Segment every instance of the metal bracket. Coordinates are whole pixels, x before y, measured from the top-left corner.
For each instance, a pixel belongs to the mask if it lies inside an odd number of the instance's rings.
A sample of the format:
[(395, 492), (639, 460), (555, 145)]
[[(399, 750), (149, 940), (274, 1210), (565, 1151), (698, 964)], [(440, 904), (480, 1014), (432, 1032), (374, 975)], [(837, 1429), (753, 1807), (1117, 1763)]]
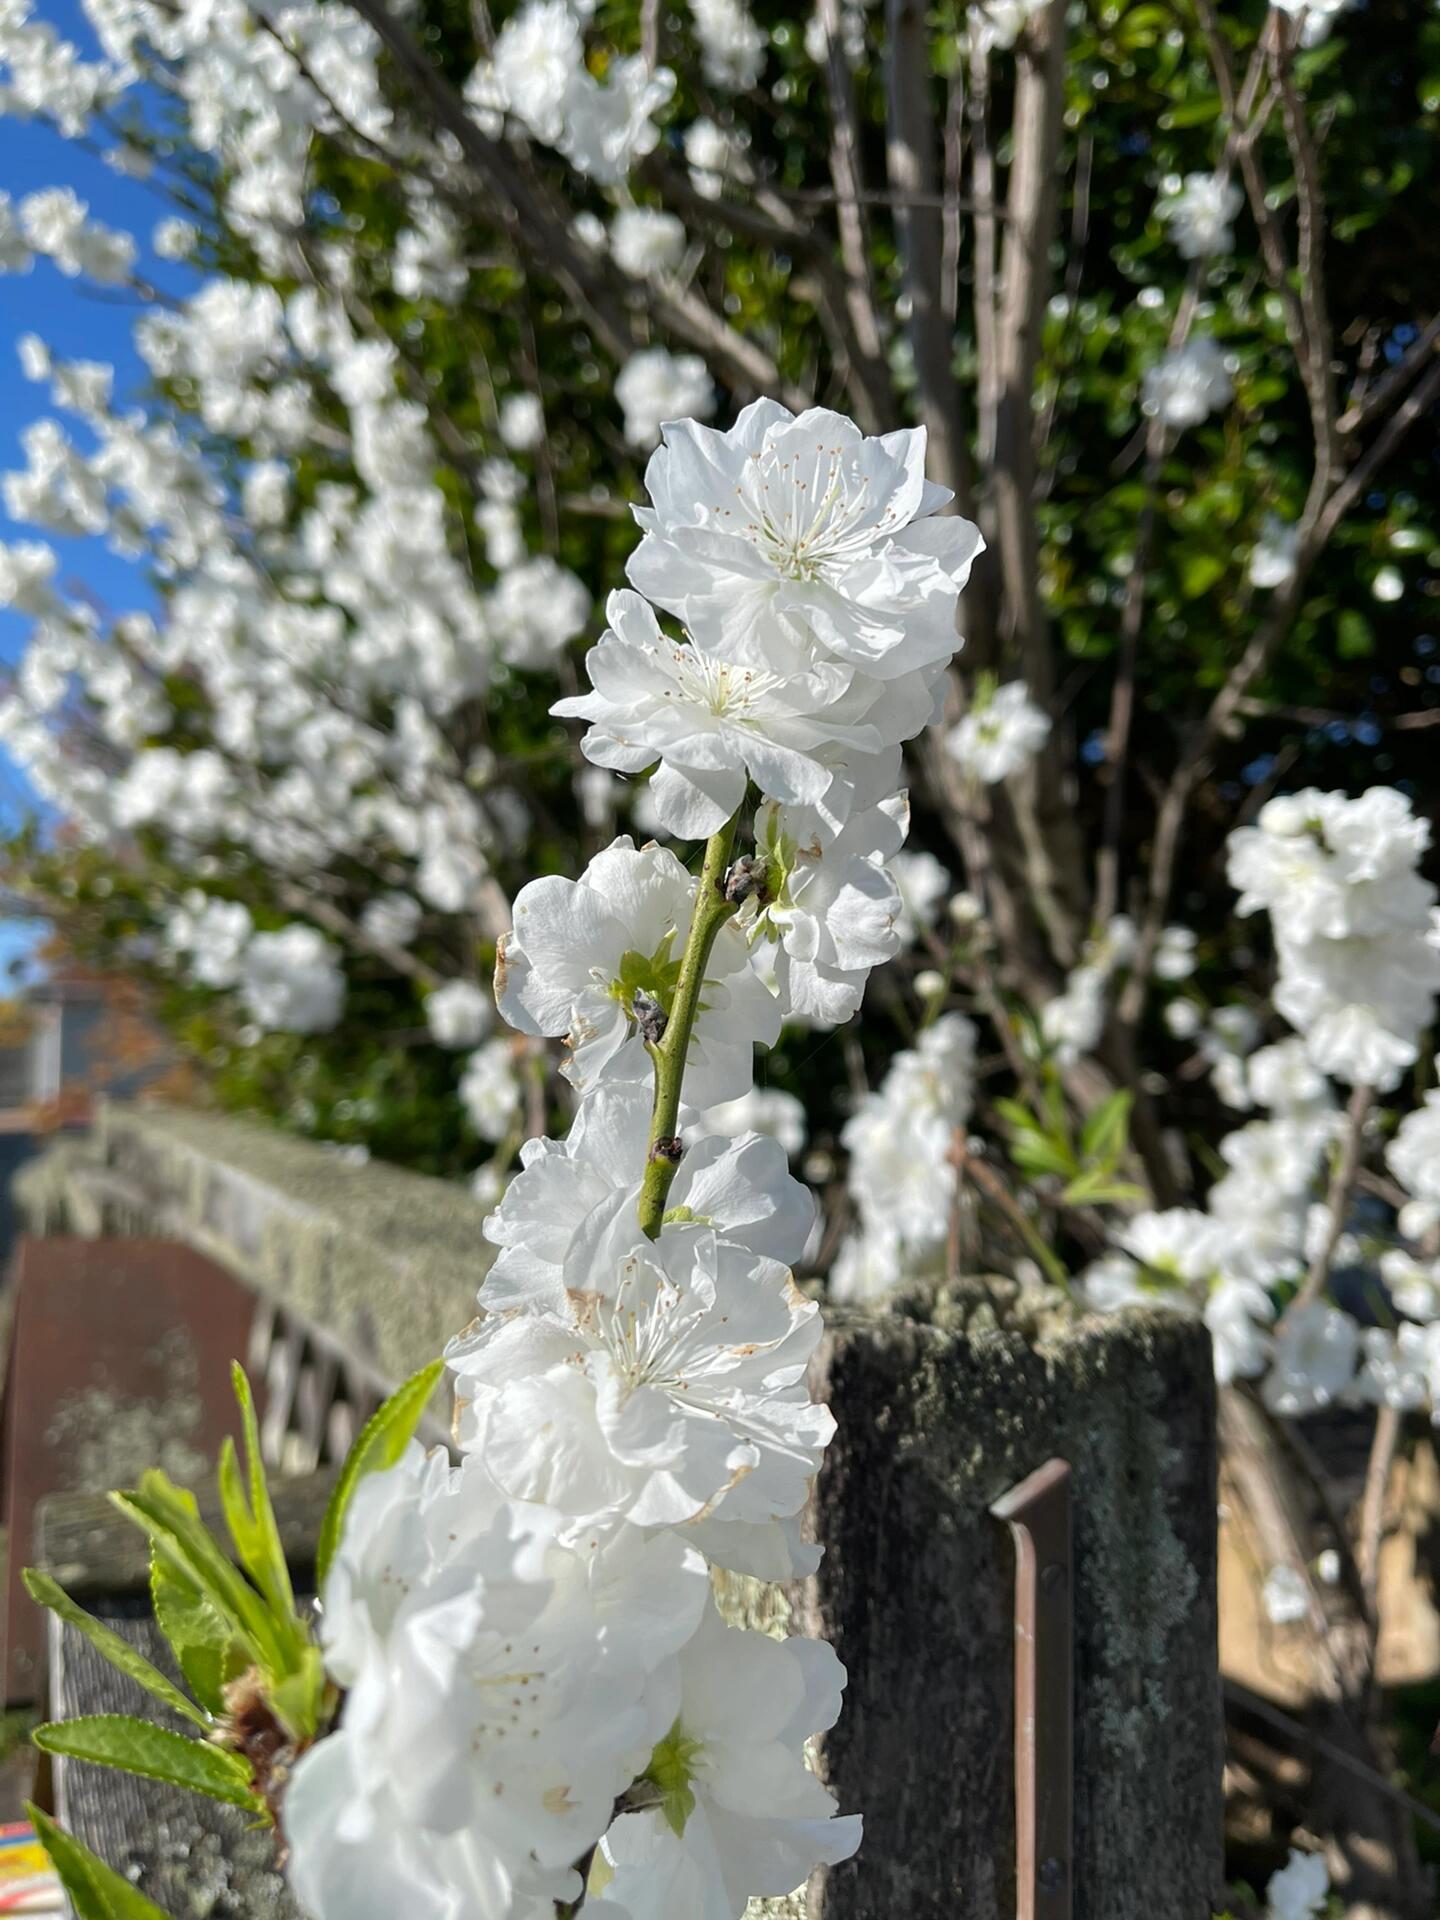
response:
[(1016, 1552), (1014, 1609), (1016, 1920), (1073, 1920), (1073, 1619), (1071, 1469), (1065, 1460), (1052, 1459), (994, 1502), (989, 1512), (1010, 1528)]

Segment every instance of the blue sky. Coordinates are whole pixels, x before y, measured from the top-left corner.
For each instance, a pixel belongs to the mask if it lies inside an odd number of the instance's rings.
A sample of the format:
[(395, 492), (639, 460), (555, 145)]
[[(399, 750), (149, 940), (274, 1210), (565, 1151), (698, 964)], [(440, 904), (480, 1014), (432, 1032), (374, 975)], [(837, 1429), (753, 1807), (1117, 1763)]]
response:
[[(27, 275), (0, 274), (0, 473), (24, 466), (20, 439), (26, 425), (50, 412), (46, 387), (26, 381), (20, 369), (16, 344), (27, 332), (39, 335), (58, 357), (100, 360), (115, 366), (117, 402), (137, 394), (144, 370), (131, 344), (131, 327), (140, 307), (130, 296), (102, 294), (64, 276), (47, 262), (38, 262)], [(168, 211), (160, 195), (149, 185), (118, 175), (98, 157), (42, 125), (0, 115), (0, 186), (16, 201), (44, 186), (69, 185), (87, 202), (93, 217), (134, 234), (145, 254), (152, 228)], [(150, 603), (146, 581), (130, 563), (110, 555), (100, 541), (56, 538), (10, 520), (0, 499), (0, 542), (44, 538), (60, 552), (59, 583), (117, 612)], [(14, 827), (37, 805), (23, 774), (0, 749), (0, 831)], [(76, 0), (46, 0), (42, 16), (90, 56), (95, 48)], [(13, 666), (23, 649), (28, 621), (0, 608), (0, 669)], [(11, 958), (33, 945), (36, 929), (0, 919), (0, 976)]]

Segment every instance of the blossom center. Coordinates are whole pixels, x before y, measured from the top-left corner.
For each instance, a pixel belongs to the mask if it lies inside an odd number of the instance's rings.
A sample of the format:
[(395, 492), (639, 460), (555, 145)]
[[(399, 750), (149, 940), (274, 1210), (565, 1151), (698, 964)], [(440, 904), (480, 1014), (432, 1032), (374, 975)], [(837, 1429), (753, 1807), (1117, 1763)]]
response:
[[(744, 517), (736, 531), (752, 543), (781, 578), (803, 582), (822, 581), (856, 563), (891, 530), (896, 517), (894, 505), (887, 506), (877, 519), (872, 510), (871, 476), (857, 468), (847, 449), (820, 445), (815, 449), (816, 459), (803, 461), (797, 453), (778, 458), (771, 450), (753, 455), (734, 493)], [(735, 520), (737, 508), (727, 506), (711, 508), (721, 523)]]
[(745, 720), (752, 706), (761, 702), (782, 683), (780, 675), (715, 659), (691, 647), (675, 648), (673, 657), (677, 678), (687, 698), (719, 718)]

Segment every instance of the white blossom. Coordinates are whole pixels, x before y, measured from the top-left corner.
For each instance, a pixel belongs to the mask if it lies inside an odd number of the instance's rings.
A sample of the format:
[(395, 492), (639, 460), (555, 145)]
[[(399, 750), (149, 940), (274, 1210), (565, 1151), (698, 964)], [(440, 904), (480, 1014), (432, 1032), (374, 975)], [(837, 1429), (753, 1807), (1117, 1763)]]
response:
[(850, 676), (837, 664), (796, 659), (794, 672), (766, 671), (743, 660), (729, 661), (688, 641), (672, 641), (662, 632), (648, 603), (635, 592), (613, 592), (606, 608), (610, 627), (585, 660), (593, 691), (559, 701), (550, 711), (592, 723), (581, 745), (590, 760), (620, 772), (637, 773), (661, 761), (649, 787), (655, 814), (668, 830), (685, 838), (706, 838), (732, 816), (743, 798), (749, 778), (774, 800), (818, 802), (831, 788), (834, 771), (817, 756), (819, 748), (837, 745), (879, 746), (879, 738), (847, 698)]
[(397, 892), (389, 892), (371, 899), (361, 913), (360, 930), (365, 939), (381, 947), (408, 948), (416, 938), (423, 918), (423, 910), (413, 896)]
[(1359, 1352), (1359, 1332), (1353, 1319), (1338, 1308), (1318, 1301), (1292, 1307), (1279, 1322), (1275, 1334), (1272, 1366), (1261, 1388), (1267, 1405), (1278, 1414), (1302, 1415), (1333, 1405), (1347, 1394), (1354, 1380)]
[(1298, 1569), (1286, 1564), (1279, 1564), (1271, 1569), (1262, 1588), (1261, 1602), (1267, 1618), (1275, 1626), (1291, 1625), (1307, 1618), (1310, 1610), (1309, 1586), (1304, 1576)]
[(486, 1042), (468, 1057), (458, 1087), (459, 1098), (474, 1131), (484, 1140), (496, 1145), (507, 1138), (520, 1116), (522, 1101), (521, 1085), (516, 1071), (513, 1044), (507, 1038), (497, 1037)]
[(709, 1137), (727, 1138), (752, 1132), (776, 1139), (790, 1158), (799, 1154), (805, 1146), (807, 1131), (804, 1105), (795, 1096), (775, 1088), (755, 1087), (739, 1099), (712, 1106), (698, 1113), (692, 1123), (692, 1133)]
[(1262, 590), (1271, 590), (1287, 586), (1295, 574), (1299, 551), (1299, 528), (1273, 513), (1268, 513), (1263, 522), (1260, 536), (1252, 550), (1248, 565), (1248, 576), (1254, 586)]
[(345, 998), (345, 980), (335, 948), (315, 929), (298, 921), (276, 932), (257, 933), (251, 939), (241, 961), (240, 996), (249, 1016), (264, 1030), (310, 1034), (328, 1031), (338, 1023)]
[[(521, 1171), (510, 1183), (497, 1210), (485, 1221), (486, 1238), (500, 1249), (479, 1295), (488, 1313), (539, 1303), (562, 1312), (567, 1292), (583, 1291), (596, 1243), (618, 1223), (633, 1219), (640, 1188), (650, 1125), (650, 1094), (640, 1086), (600, 1087), (583, 1101), (564, 1141), (528, 1140), (521, 1150)], [(815, 1213), (810, 1191), (789, 1175), (784, 1146), (756, 1130), (736, 1126), (694, 1139), (678, 1164), (667, 1210), (677, 1218), (708, 1227), (755, 1254), (790, 1266), (800, 1259)]]
[(817, 1863), (832, 1865), (856, 1852), (862, 1833), (858, 1816), (838, 1816), (832, 1796), (804, 1762), (807, 1738), (831, 1727), (839, 1714), (845, 1672), (828, 1644), (798, 1636), (777, 1640), (763, 1633), (726, 1627), (713, 1605), (680, 1656), (680, 1708), (674, 1725), (659, 1749), (653, 1775), (665, 1783), (665, 1804), (648, 1812), (622, 1816), (606, 1837), (605, 1852), (616, 1873), (608, 1892), (634, 1920), (740, 1920), (750, 1899), (789, 1894)]
[(629, 578), (639, 591), (683, 621), (696, 645), (757, 667), (774, 666), (783, 632), (815, 653), (883, 680), (938, 669), (956, 650), (955, 614), (959, 594), (983, 542), (968, 521), (937, 514), (950, 495), (924, 478), (924, 430), (905, 430), (869, 439), (844, 417), (819, 408), (796, 416), (774, 401), (761, 400), (744, 409), (724, 434), (684, 420), (672, 425), (645, 472), (651, 504), (635, 513), (645, 536), (629, 562)]
[(624, 273), (640, 279), (663, 278), (674, 271), (683, 257), (685, 245), (685, 227), (675, 215), (647, 207), (624, 207), (616, 215), (610, 229), (611, 252)]
[(899, 892), (901, 905), (896, 925), (904, 945), (913, 944), (923, 931), (935, 926), (941, 903), (952, 893), (952, 876), (939, 860), (928, 851), (911, 849), (897, 852), (887, 863), (890, 874)]
[(1203, 259), (1232, 250), (1234, 240), (1232, 223), (1244, 203), (1244, 192), (1234, 181), (1218, 173), (1192, 172), (1172, 191), (1165, 193), (1157, 204), (1157, 213), (1169, 228), (1181, 257), (1189, 260)]
[(1043, 9), (1049, 0), (973, 0), (968, 12), (968, 23), (971, 40), (983, 49), (1009, 50), (1025, 29), (1032, 16)]
[[(894, 1266), (901, 1253), (916, 1266), (945, 1244), (957, 1178), (951, 1153), (955, 1131), (967, 1120), (973, 1098), (977, 1030), (963, 1014), (946, 1014), (922, 1031), (915, 1048), (896, 1054), (882, 1087), (866, 1096), (842, 1131), (842, 1141), (851, 1156), (847, 1185), (859, 1211), (867, 1242), (889, 1243), (897, 1260), (881, 1257), (882, 1271)], [(852, 1289), (858, 1290), (861, 1261), (857, 1251), (847, 1261)]]
[[(649, 1082), (651, 1068), (640, 1023), (668, 1012), (696, 884), (672, 852), (654, 845), (638, 851), (626, 835), (593, 860), (578, 883), (553, 876), (530, 882), (514, 900), (514, 929), (499, 942), (495, 995), (503, 1016), (523, 1033), (567, 1036), (572, 1054), (564, 1070), (579, 1092), (603, 1080)], [(772, 1045), (780, 1029), (780, 1007), (751, 969), (744, 937), (732, 922), (721, 926), (706, 975), (703, 1001), (695, 1023), (685, 1087), (687, 1098), (699, 1107), (741, 1096), (752, 1083), (754, 1041)]]
[(1354, 1388), (1360, 1399), (1405, 1413), (1429, 1405), (1436, 1358), (1436, 1341), (1433, 1327), (1406, 1322), (1393, 1331), (1377, 1327), (1366, 1328), (1361, 1335), (1362, 1362)]
[(835, 832), (816, 808), (766, 803), (756, 818), (757, 858), (765, 863), (763, 926), (779, 938), (774, 960), (776, 986), (785, 1012), (826, 1025), (841, 1024), (858, 1010), (870, 971), (900, 951), (900, 894), (884, 863), (900, 848), (908, 825), (908, 802), (903, 794), (856, 814)]
[(543, 441), (545, 430), (543, 406), (539, 396), (532, 393), (517, 392), (507, 395), (500, 405), (498, 427), (501, 438), (505, 445), (515, 451), (531, 451)]
[(1159, 416), (1166, 426), (1179, 430), (1198, 425), (1211, 414), (1228, 406), (1235, 392), (1222, 348), (1208, 335), (1194, 335), (1180, 347), (1171, 350), (1145, 374), (1142, 390), (1144, 412)]
[[(1336, 20), (1354, 4), (1354, 0), (1269, 0), (1273, 8), (1288, 15), (1297, 22), (1300, 45), (1307, 47), (1317, 45), (1327, 38)], [(1291, 1920), (1291, 1915), (1277, 1915), (1277, 1920)]]
[(1328, 1871), (1323, 1856), (1291, 1848), (1286, 1866), (1272, 1875), (1267, 1888), (1267, 1920), (1318, 1920), (1324, 1909), (1330, 1886)]
[(426, 995), (424, 1004), (426, 1020), (431, 1036), (437, 1045), (448, 1048), (471, 1048), (484, 1037), (494, 1019), (494, 1003), (492, 994), (471, 981), (456, 979), (446, 982)]
[(510, 1497), (552, 1506), (577, 1519), (627, 1520), (636, 1526), (680, 1528), (719, 1563), (767, 1578), (782, 1578), (817, 1561), (794, 1531), (834, 1419), (807, 1398), (803, 1375), (821, 1332), (818, 1309), (795, 1291), (787, 1267), (703, 1227), (676, 1221), (651, 1242), (641, 1236), (632, 1211), (589, 1246), (583, 1281), (557, 1301), (539, 1300), (486, 1316), (446, 1350), (461, 1404), (460, 1437)]
[(233, 987), (241, 976), (244, 951), (254, 929), (251, 914), (243, 903), (200, 894), (189, 894), (167, 923), (165, 937), (168, 949), (185, 957), (191, 974), (199, 983), (218, 991)]
[(1152, 971), (1156, 979), (1168, 982), (1177, 982), (1188, 978), (1195, 971), (1197, 938), (1193, 930), (1179, 925), (1163, 927), (1157, 942), (1152, 962)]
[(319, 1920), (406, 1910), (414, 1891), (386, 1909), (382, 1900), (413, 1865), (443, 1911), (470, 1877), (485, 1896), (463, 1911), (503, 1917), (527, 1881), (553, 1898), (574, 1898), (580, 1887), (570, 1869), (609, 1823), (613, 1801), (638, 1773), (675, 1714), (675, 1681), (667, 1664), (694, 1631), (709, 1590), (702, 1561), (675, 1536), (614, 1529), (601, 1541), (566, 1534), (560, 1515), (506, 1503), (478, 1460), (452, 1470), (442, 1453), (425, 1460), (413, 1442), (398, 1468), (368, 1477), (352, 1499), (339, 1552), (325, 1583), (322, 1634), (328, 1672), (347, 1691), (340, 1727), (301, 1761), (285, 1803), (295, 1889)]
[(722, 129), (709, 119), (702, 118), (691, 123), (683, 137), (684, 154), (690, 169), (690, 179), (697, 192), (707, 199), (719, 199), (724, 193), (727, 183), (748, 178), (748, 169), (740, 140), (732, 133)]
[(615, 396), (623, 412), (626, 440), (641, 448), (655, 445), (664, 424), (686, 418), (707, 419), (714, 413), (718, 400), (704, 361), (697, 354), (673, 354), (661, 346), (634, 353), (626, 362), (615, 382)]
[(1014, 680), (998, 688), (970, 708), (946, 738), (946, 749), (966, 773), (986, 784), (1008, 779), (1028, 764), (1040, 750), (1052, 729), (1049, 717), (1035, 705), (1023, 683)]
[(690, 0), (695, 33), (702, 49), (702, 72), (710, 85), (738, 92), (748, 91), (756, 85), (764, 64), (767, 39), (742, 0)]

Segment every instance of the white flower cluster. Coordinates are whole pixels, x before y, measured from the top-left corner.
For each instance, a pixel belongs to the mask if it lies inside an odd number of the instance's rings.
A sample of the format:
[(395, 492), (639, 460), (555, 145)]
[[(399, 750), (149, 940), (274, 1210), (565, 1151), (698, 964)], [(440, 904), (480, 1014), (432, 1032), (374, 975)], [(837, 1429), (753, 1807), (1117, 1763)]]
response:
[(1042, 748), (1052, 728), (1049, 716), (1032, 700), (1023, 682), (1013, 681), (1000, 686), (979, 688), (970, 708), (946, 738), (946, 749), (966, 774), (985, 784), (995, 784), (1021, 771)]
[(1234, 245), (1233, 222), (1245, 200), (1241, 188), (1223, 174), (1193, 172), (1168, 184), (1155, 209), (1169, 230), (1183, 259), (1206, 259), (1216, 254), (1229, 252)]
[[(1205, 1208), (1138, 1214), (1117, 1232), (1113, 1251), (1088, 1269), (1081, 1286), (1090, 1304), (1103, 1311), (1141, 1297), (1203, 1314), (1212, 1336), (1219, 1379), (1259, 1378), (1266, 1403), (1280, 1415), (1303, 1415), (1337, 1404), (1365, 1403), (1440, 1413), (1440, 1266), (1429, 1243), (1440, 1218), (1440, 1094), (1404, 1117), (1385, 1154), (1392, 1174), (1407, 1195), (1391, 1244), (1362, 1243), (1333, 1218), (1326, 1191), (1331, 1160), (1350, 1124), (1337, 1105), (1331, 1080), (1382, 1092), (1392, 1090), (1417, 1059), (1420, 1037), (1433, 1021), (1440, 984), (1434, 889), (1417, 871), (1430, 835), (1401, 792), (1377, 786), (1358, 797), (1309, 791), (1273, 801), (1230, 838), (1230, 870), (1242, 914), (1266, 908), (1272, 916), (1278, 967), (1274, 1004), (1297, 1031), (1289, 1038), (1256, 1048), (1261, 1024), (1245, 1007), (1220, 1008), (1199, 1036), (1199, 1052), (1211, 1064), (1216, 1090), (1230, 1108), (1263, 1112), (1220, 1141), (1224, 1173), (1210, 1188)], [(1315, 1287), (1279, 1313), (1277, 1288), (1300, 1286), (1327, 1249), (1330, 1268), (1367, 1265), (1375, 1276), (1367, 1295), (1385, 1308), (1380, 1324), (1365, 1325)]]
[(1417, 871), (1430, 839), (1429, 822), (1415, 816), (1406, 796), (1391, 787), (1372, 787), (1358, 798), (1310, 790), (1272, 800), (1261, 810), (1255, 825), (1234, 832), (1229, 841), (1229, 878), (1240, 894), (1237, 911), (1242, 915), (1265, 909), (1271, 917), (1277, 961), (1276, 1007), (1304, 1038), (1310, 1057), (1323, 1072), (1346, 1083), (1390, 1091), (1418, 1057), (1419, 1038), (1433, 1016), (1440, 975), (1435, 889)]
[(830, 1292), (839, 1301), (867, 1298), (884, 1292), (903, 1278), (922, 1275), (946, 1245), (958, 1183), (953, 1149), (957, 1130), (965, 1127), (973, 1100), (977, 1030), (963, 1014), (949, 1012), (923, 1030), (914, 1048), (897, 1054), (881, 1087), (867, 1095), (845, 1126), (841, 1137), (850, 1155), (848, 1185), (861, 1225), (841, 1246), (831, 1272)]
[[(1067, 977), (1064, 988), (1045, 1005), (1041, 1014), (1041, 1033), (1060, 1065), (1068, 1065), (1094, 1049), (1100, 1040), (1106, 1020), (1110, 988), (1115, 975), (1133, 959), (1137, 942), (1136, 928), (1127, 915), (1116, 915), (1102, 934), (1087, 943), (1080, 962)], [(1170, 953), (1179, 955), (1174, 939), (1183, 929), (1166, 929)]]
[(1146, 372), (1142, 388), (1142, 407), (1147, 416), (1158, 416), (1165, 425), (1179, 431), (1200, 424), (1211, 414), (1228, 406), (1235, 393), (1224, 351), (1210, 335), (1194, 335), (1183, 345), (1167, 352), (1158, 363)]
[(467, 100), (483, 129), (498, 134), (507, 114), (534, 138), (562, 153), (580, 173), (610, 185), (624, 180), (634, 160), (652, 152), (660, 136), (653, 117), (672, 97), (676, 76), (666, 67), (651, 69), (641, 55), (612, 59), (601, 82), (586, 67), (583, 27), (590, 8), (572, 8), (568, 0), (528, 0), (500, 29), (491, 57), (475, 69), (466, 87)]
[[(978, 538), (964, 523), (929, 518), (944, 497), (924, 481), (921, 433), (866, 441), (847, 420), (759, 404), (726, 436), (681, 421), (654, 459), (633, 579), (690, 630), (672, 641), (638, 592), (614, 596), (610, 631), (589, 656), (593, 693), (559, 707), (591, 720), (591, 758), (635, 773), (658, 762), (659, 810), (675, 831), (713, 836), (700, 880), (668, 849), (617, 838), (576, 880), (542, 877), (522, 888), (496, 966), (501, 1013), (527, 1036), (567, 1036), (579, 1108), (565, 1141), (531, 1140), (485, 1231), (500, 1252), (480, 1293), (481, 1319), (451, 1344), (462, 1465), (412, 1459), (363, 1489), (323, 1599), (328, 1668), (348, 1693), (340, 1730), (300, 1764), (286, 1809), (296, 1889), (318, 1920), (377, 1920), (421, 1901), (480, 1920), (536, 1919), (579, 1893), (597, 1844), (612, 1871), (596, 1915), (737, 1920), (751, 1897), (788, 1894), (816, 1864), (846, 1858), (860, 1838), (805, 1763), (805, 1741), (836, 1719), (844, 1673), (829, 1647), (725, 1627), (710, 1596), (709, 1565), (772, 1580), (798, 1577), (818, 1563), (799, 1523), (834, 1420), (805, 1387), (821, 1321), (791, 1280), (815, 1212), (778, 1139), (728, 1130), (754, 1105), (754, 1051), (792, 1014), (841, 1019), (858, 1004), (869, 968), (895, 951), (898, 893), (882, 867), (905, 833), (898, 750), (931, 715), (935, 681), (954, 651), (956, 600)], [(912, 1141), (929, 1151), (962, 1118), (973, 1031), (951, 1018), (899, 1062)], [(478, 1130), (495, 1139), (508, 1125), (507, 1040), (491, 1039), (471, 1058), (464, 1091)], [(473, 1010), (452, 986), (431, 998), (436, 1033), (473, 1037)], [(733, 857), (749, 780), (761, 791), (754, 853)]]

